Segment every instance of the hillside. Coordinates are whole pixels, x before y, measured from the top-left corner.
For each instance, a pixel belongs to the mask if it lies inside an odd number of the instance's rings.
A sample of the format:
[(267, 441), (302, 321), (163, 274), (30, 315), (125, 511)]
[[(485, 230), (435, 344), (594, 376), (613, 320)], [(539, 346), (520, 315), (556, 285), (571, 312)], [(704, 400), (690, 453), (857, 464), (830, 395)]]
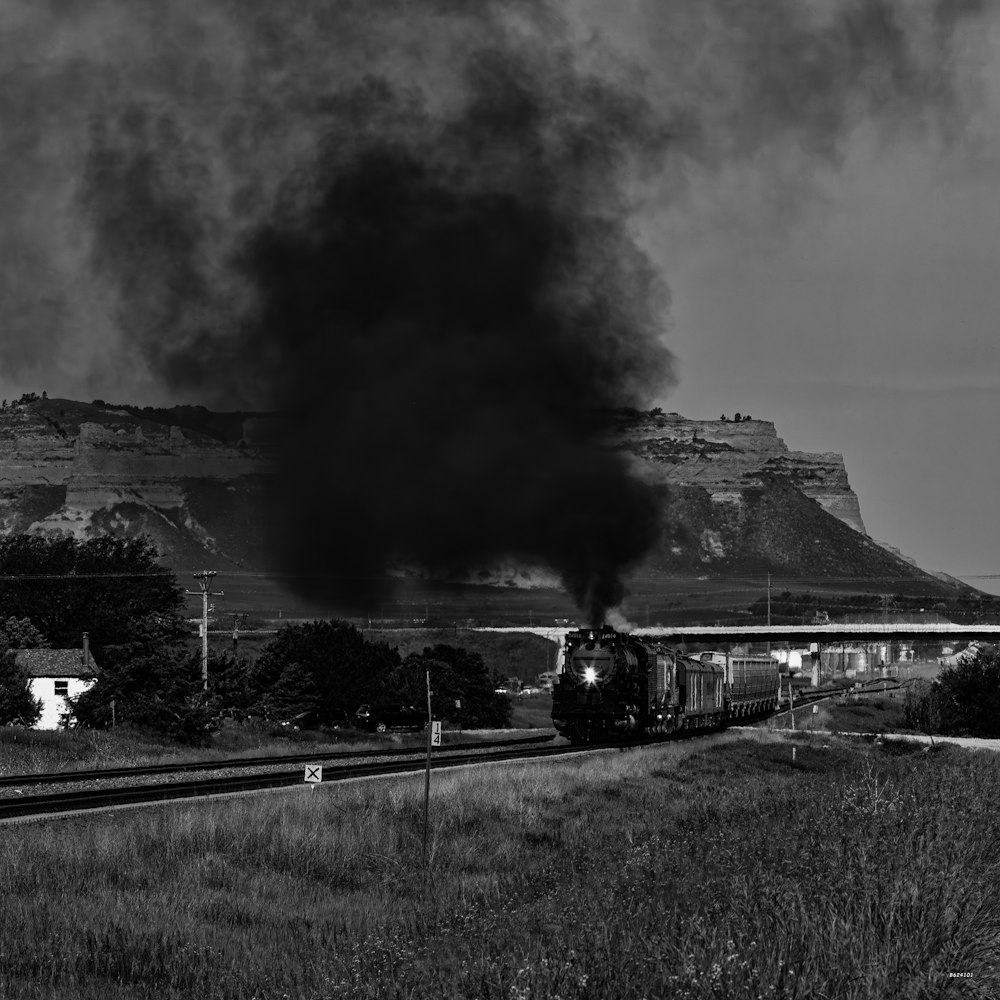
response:
[(150, 535), (169, 565), (194, 566), (208, 559), (223, 566), (260, 566), (263, 558), (259, 511), (261, 490), (270, 468), (266, 455), (251, 443), (251, 427), (234, 441), (195, 429), (189, 407), (178, 408), (178, 422), (169, 423), (161, 418), (173, 411), (148, 411), (162, 419), (152, 419), (133, 410), (61, 399), (40, 399), (8, 405), (0, 411), (0, 531), (67, 532), (81, 538), (100, 532)]
[(768, 573), (785, 578), (834, 578), (952, 586), (892, 549), (868, 537), (857, 496), (851, 488), (841, 454), (791, 452), (768, 420), (695, 421), (655, 410), (646, 414), (628, 410), (615, 414), (615, 446), (634, 455), (639, 473), (665, 490), (663, 539), (647, 568), (668, 575), (762, 576)]
[[(198, 406), (157, 409), (30, 397), (0, 409), (0, 531), (68, 532), (80, 538), (99, 532), (151, 535), (166, 564), (182, 570), (208, 565), (220, 571), (266, 569), (262, 498), (271, 474), (268, 446), (269, 417), (265, 414), (215, 414)], [(904, 557), (868, 537), (841, 455), (791, 452), (768, 421), (694, 421), (656, 410), (615, 412), (611, 445), (632, 455), (638, 473), (664, 490), (663, 539), (636, 575), (647, 581), (774, 575), (789, 579), (910, 581), (922, 590), (955, 593), (956, 583), (929, 575)], [(489, 588), (551, 589), (552, 574), (512, 564), (484, 569), (468, 581)]]

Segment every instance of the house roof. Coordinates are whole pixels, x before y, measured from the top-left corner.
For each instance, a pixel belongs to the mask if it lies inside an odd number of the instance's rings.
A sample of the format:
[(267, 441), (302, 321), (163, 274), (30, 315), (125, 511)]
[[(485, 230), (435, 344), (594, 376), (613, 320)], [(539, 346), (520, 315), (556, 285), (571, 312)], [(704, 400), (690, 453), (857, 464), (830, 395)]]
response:
[(83, 649), (12, 649), (19, 665), (23, 666), (31, 677), (94, 677), (96, 669), (96, 664), (91, 653), (89, 669), (83, 666)]

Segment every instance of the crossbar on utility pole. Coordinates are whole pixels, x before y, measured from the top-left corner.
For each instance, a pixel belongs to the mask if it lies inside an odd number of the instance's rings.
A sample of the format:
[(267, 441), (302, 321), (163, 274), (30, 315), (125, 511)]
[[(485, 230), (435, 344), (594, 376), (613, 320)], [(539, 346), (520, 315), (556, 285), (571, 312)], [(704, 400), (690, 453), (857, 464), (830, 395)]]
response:
[(201, 574), (193, 574), (193, 578), (199, 581), (199, 591), (184, 591), (188, 596), (201, 596), (202, 600), (202, 671), (203, 687), (207, 692), (208, 686), (208, 615), (209, 609), (208, 600), (210, 596), (224, 596), (224, 591), (214, 592), (210, 590), (212, 579), (217, 575), (216, 571), (203, 570)]

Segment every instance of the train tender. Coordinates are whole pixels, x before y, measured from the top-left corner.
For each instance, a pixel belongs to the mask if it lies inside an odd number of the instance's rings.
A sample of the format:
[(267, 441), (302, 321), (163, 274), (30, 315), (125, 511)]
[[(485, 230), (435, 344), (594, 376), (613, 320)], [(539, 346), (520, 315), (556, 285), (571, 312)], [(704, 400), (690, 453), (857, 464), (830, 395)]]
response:
[(741, 656), (715, 652), (687, 655), (656, 641), (648, 641), (606, 627), (576, 630), (567, 634), (564, 663), (554, 690), (552, 716), (555, 729), (575, 743), (604, 742), (626, 737), (720, 728), (732, 722), (762, 715), (777, 709), (780, 690), (779, 662), (769, 657)]

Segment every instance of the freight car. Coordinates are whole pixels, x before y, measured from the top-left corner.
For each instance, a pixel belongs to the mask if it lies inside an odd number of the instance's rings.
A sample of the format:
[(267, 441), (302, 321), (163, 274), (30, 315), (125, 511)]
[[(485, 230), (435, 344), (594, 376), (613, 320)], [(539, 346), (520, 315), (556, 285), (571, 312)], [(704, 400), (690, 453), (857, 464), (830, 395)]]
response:
[(725, 671), (725, 681), (728, 699), (727, 710), (730, 721), (739, 720), (759, 716), (775, 709), (780, 692), (779, 664), (770, 657), (757, 657), (721, 652), (704, 652), (698, 655), (702, 661), (709, 661), (720, 665)]
[(575, 743), (605, 742), (626, 737), (720, 728), (734, 721), (761, 715), (776, 709), (779, 695), (779, 664), (771, 658), (735, 657), (720, 652), (689, 656), (659, 642), (648, 642), (605, 626), (574, 631), (567, 634), (564, 662), (554, 690), (552, 716), (555, 729)]

